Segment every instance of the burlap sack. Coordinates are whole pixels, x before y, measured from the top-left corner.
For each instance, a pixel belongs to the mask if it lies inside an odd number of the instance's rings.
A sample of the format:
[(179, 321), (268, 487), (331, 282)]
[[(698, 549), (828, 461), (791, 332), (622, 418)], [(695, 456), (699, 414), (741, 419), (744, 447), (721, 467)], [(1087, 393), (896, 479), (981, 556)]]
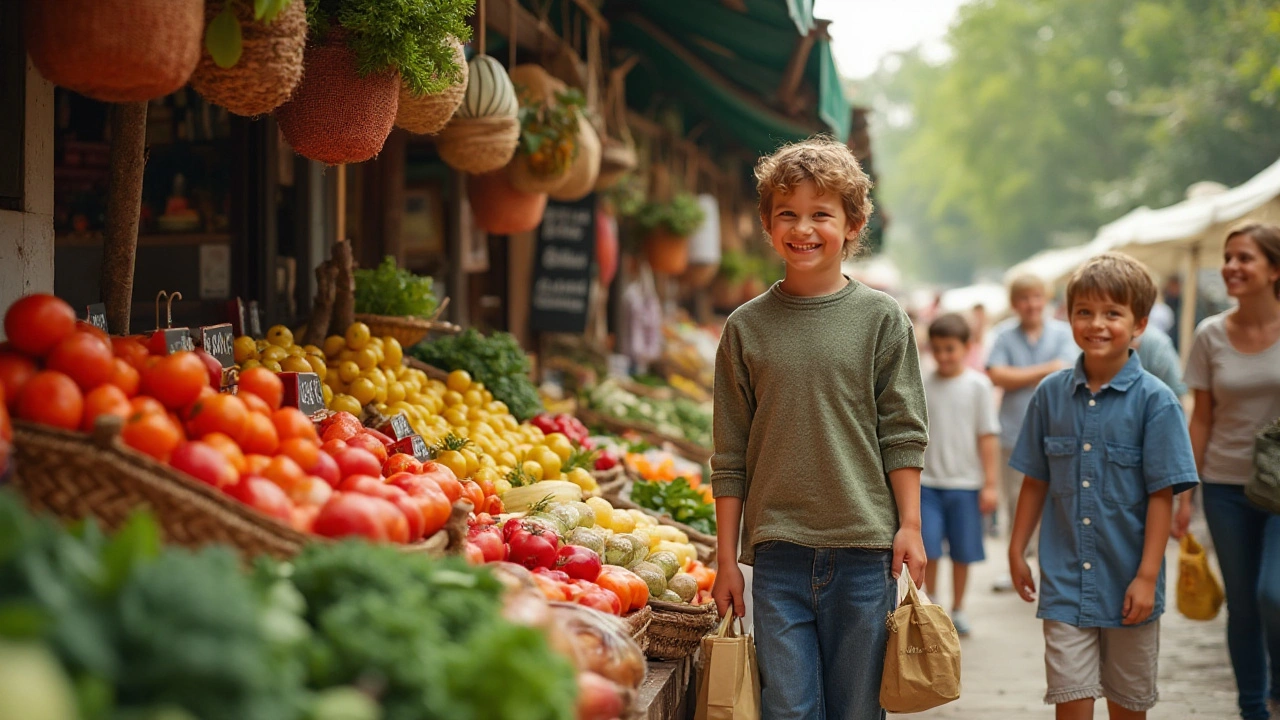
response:
[(1217, 615), (1224, 599), (1224, 591), (1210, 568), (1205, 550), (1189, 531), (1180, 541), (1179, 566), (1176, 600), (1179, 612), (1189, 619), (1198, 620), (1211, 620)]
[[(203, 49), (198, 66), (191, 78), (192, 87), (208, 101), (223, 107), (234, 114), (251, 117), (269, 113), (287, 101), (301, 80), (307, 31), (305, 0), (292, 0), (287, 8), (270, 24), (254, 21), (252, 3), (232, 2), (242, 33), (242, 54), (237, 64), (229, 68), (222, 68), (216, 64), (207, 49)], [(222, 12), (228, 0), (207, 0), (205, 11), (206, 25)]]
[(906, 592), (898, 607), (887, 619), (889, 632), (880, 692), (880, 704), (889, 712), (910, 713), (924, 711), (957, 699), (960, 694), (960, 677), (961, 665), (959, 636), (951, 620), (940, 606), (928, 603), (918, 590), (904, 565), (900, 576), (905, 579)]

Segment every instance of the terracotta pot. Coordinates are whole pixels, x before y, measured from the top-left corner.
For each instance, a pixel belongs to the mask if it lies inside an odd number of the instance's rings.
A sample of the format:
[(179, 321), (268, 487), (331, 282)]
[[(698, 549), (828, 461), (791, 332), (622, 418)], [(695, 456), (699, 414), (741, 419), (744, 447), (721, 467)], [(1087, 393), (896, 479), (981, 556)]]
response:
[(687, 237), (675, 235), (663, 229), (657, 229), (650, 232), (645, 239), (644, 246), (647, 259), (653, 271), (660, 274), (672, 276), (679, 276), (687, 269), (689, 244)]
[(540, 224), (547, 205), (547, 195), (521, 192), (512, 186), (505, 170), (501, 168), (487, 173), (472, 176), (467, 179), (467, 190), (473, 216), (477, 226), (490, 234), (499, 235), (509, 235), (533, 230)]
[[(271, 23), (266, 25), (254, 20), (252, 7), (249, 3), (233, 2), (232, 6), (240, 25), (242, 36), (242, 53), (238, 62), (230, 68), (222, 68), (216, 64), (207, 49), (203, 50), (199, 64), (191, 78), (191, 86), (208, 101), (226, 108), (231, 113), (251, 117), (269, 113), (287, 101), (301, 80), (307, 31), (304, 0), (295, 0)], [(210, 22), (224, 10), (227, 0), (208, 0), (205, 10), (206, 21)]]
[(287, 143), (300, 155), (330, 165), (364, 162), (377, 155), (391, 131), (397, 114), (400, 85), (399, 73), (391, 71), (360, 77), (356, 69), (355, 55), (346, 45), (338, 33), (332, 33), (326, 43), (306, 47), (304, 76), (291, 99), (274, 112)]
[(714, 279), (711, 289), (713, 307), (720, 309), (732, 309), (741, 304), (743, 296), (743, 283), (739, 281), (731, 281), (722, 277)]
[(693, 289), (700, 289), (708, 287), (715, 279), (719, 270), (719, 264), (695, 263), (690, 262), (685, 272), (681, 277), (681, 283)]
[(204, 0), (30, 0), (24, 4), (25, 49), (38, 70), (49, 82), (104, 102), (142, 102), (169, 94), (185, 85), (195, 69), (202, 53), (204, 18)]

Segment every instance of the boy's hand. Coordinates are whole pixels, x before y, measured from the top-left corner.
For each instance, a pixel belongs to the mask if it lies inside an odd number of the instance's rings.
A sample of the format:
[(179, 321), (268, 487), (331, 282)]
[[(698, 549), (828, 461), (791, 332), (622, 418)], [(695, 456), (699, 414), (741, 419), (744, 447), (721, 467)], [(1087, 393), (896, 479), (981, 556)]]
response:
[(1155, 581), (1141, 577), (1137, 577), (1131, 583), (1125, 594), (1123, 611), (1124, 617), (1122, 621), (1124, 625), (1136, 625), (1148, 619), (1154, 608), (1156, 585)]
[(1028, 563), (1021, 553), (1015, 553), (1011, 551), (1009, 556), (1010, 572), (1013, 586), (1023, 600), (1027, 602), (1034, 602), (1036, 598), (1036, 590), (1035, 581)]
[(735, 561), (734, 563), (720, 564), (712, 589), (712, 596), (716, 603), (720, 615), (722, 616), (731, 608), (736, 616), (741, 617), (745, 615), (745, 603), (744, 599), (745, 583), (741, 570)]
[(998, 494), (995, 488), (988, 488), (984, 487), (980, 492), (979, 499), (979, 505), (980, 513), (984, 515), (989, 515), (995, 512), (998, 506)]
[(1191, 493), (1185, 493), (1183, 497), (1179, 498), (1179, 502), (1173, 519), (1171, 535), (1175, 539), (1180, 539), (1186, 535), (1189, 529), (1192, 513), (1192, 501), (1187, 496)]
[(898, 578), (903, 562), (907, 564), (909, 574), (918, 588), (924, 584), (924, 573), (927, 560), (920, 529), (901, 527), (895, 535), (893, 546), (893, 561), (892, 568), (894, 577)]

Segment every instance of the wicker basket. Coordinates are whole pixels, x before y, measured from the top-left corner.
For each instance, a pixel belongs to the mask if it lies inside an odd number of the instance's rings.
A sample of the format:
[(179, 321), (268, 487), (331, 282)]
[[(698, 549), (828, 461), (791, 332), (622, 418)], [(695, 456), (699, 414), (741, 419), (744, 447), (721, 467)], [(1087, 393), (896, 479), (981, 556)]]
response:
[(631, 637), (640, 647), (642, 652), (647, 652), (649, 644), (648, 637), (648, 631), (653, 618), (653, 610), (648, 605), (625, 615), (621, 619), (626, 625)]
[[(306, 12), (303, 0), (292, 0), (287, 8), (269, 25), (254, 19), (251, 4), (244, 2), (233, 2), (232, 6), (240, 25), (243, 49), (239, 61), (231, 68), (222, 68), (216, 64), (206, 48), (202, 53), (200, 62), (191, 78), (191, 86), (207, 100), (223, 107), (234, 114), (251, 117), (269, 113), (288, 100), (302, 78), (304, 50), (307, 32)], [(227, 0), (208, 0), (205, 9), (206, 23), (211, 22), (226, 6)]]
[(451, 38), (451, 44), (454, 49), (454, 59), (461, 69), (463, 81), (438, 93), (422, 96), (415, 96), (402, 85), (399, 96), (399, 104), (394, 125), (416, 134), (435, 135), (446, 125), (463, 100), (466, 92), (468, 77), (468, 67), (462, 44), (455, 38)]
[(521, 192), (528, 194), (545, 194), (557, 190), (568, 180), (568, 167), (553, 175), (542, 175), (534, 171), (531, 164), (529, 155), (523, 152), (519, 152), (506, 167), (507, 177), (512, 187)]
[(437, 148), (442, 160), (452, 168), (475, 175), (497, 170), (506, 166), (514, 155), (520, 137), (520, 123), (516, 117), (498, 117), (460, 118), (455, 116), (440, 132), (437, 138)]
[[(282, 559), (294, 556), (306, 543), (325, 542), (323, 538), (298, 531), (206, 485), (123, 445), (118, 439), (120, 424), (118, 418), (101, 418), (92, 436), (14, 420), (14, 485), (33, 509), (49, 512), (69, 522), (94, 515), (109, 529), (119, 528), (136, 509), (147, 506), (155, 516), (166, 542), (192, 547), (221, 542), (235, 547), (247, 560), (265, 553)], [(424, 541), (403, 547), (408, 551), (444, 553), (449, 537), (443, 530)]]
[(175, 92), (187, 82), (200, 59), (204, 25), (204, 2), (198, 0), (34, 0), (25, 3), (25, 48), (35, 66), (48, 81), (100, 101), (123, 103), (149, 100)]
[(429, 333), (433, 329), (434, 323), (426, 319), (411, 317), (377, 315), (360, 313), (354, 316), (355, 320), (364, 323), (369, 326), (371, 334), (376, 337), (390, 336), (397, 340), (403, 348), (409, 348), (421, 342)]
[(648, 604), (653, 613), (647, 632), (648, 648), (645, 656), (657, 660), (678, 660), (689, 656), (698, 650), (702, 639), (716, 627), (720, 619), (713, 602), (698, 606), (651, 600)]

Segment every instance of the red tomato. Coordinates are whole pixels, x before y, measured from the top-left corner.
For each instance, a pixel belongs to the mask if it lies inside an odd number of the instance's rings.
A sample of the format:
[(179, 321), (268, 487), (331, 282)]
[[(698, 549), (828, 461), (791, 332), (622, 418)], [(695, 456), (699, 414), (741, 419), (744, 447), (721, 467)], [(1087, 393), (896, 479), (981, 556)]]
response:
[(308, 506), (318, 508), (322, 506), (331, 498), (334, 491), (330, 485), (321, 478), (314, 476), (306, 476), (303, 480), (297, 483), (289, 494), (291, 499), (300, 506)]
[(483, 492), (479, 485), (473, 481), (468, 480), (461, 483), (462, 491), (461, 499), (471, 502), (473, 511), (480, 511), (484, 510), (486, 504)]
[(169, 462), (171, 466), (207, 484), (220, 489), (236, 484), (239, 480), (239, 474), (228, 459), (211, 445), (198, 441), (182, 442), (173, 451)]
[(137, 370), (141, 370), (145, 365), (146, 361), (150, 354), (146, 346), (134, 338), (112, 336), (110, 340), (114, 354), (119, 358), (124, 360)]
[(76, 319), (74, 310), (65, 301), (48, 294), (37, 293), (22, 298), (11, 305), (4, 318), (5, 334), (13, 347), (29, 355), (42, 357), (50, 351), (62, 340), (75, 331)]
[(484, 560), (488, 562), (505, 561), (507, 550), (502, 538), (501, 532), (493, 524), (486, 527), (477, 526), (468, 531), (468, 541), (476, 546), (482, 551)]
[(337, 462), (340, 476), (344, 478), (354, 474), (360, 474), (380, 477), (382, 463), (372, 454), (365, 449), (354, 447), (349, 447), (338, 452), (334, 457)]
[(401, 489), (418, 502), (424, 517), (424, 534), (428, 536), (443, 528), (450, 518), (453, 509), (447, 498), (437, 484), (421, 476), (400, 473), (387, 480), (387, 484)]
[(127, 445), (162, 462), (167, 462), (175, 448), (182, 442), (183, 438), (180, 427), (164, 413), (140, 413), (136, 412), (127, 419), (122, 431), (121, 439)]
[(308, 477), (295, 461), (286, 455), (277, 455), (271, 459), (267, 466), (261, 470), (260, 474), (278, 485), (296, 502), (295, 490), (306, 481)]
[(292, 519), (294, 506), (286, 494), (279, 486), (264, 478), (250, 475), (225, 490), (227, 494), (243, 503), (252, 507), (267, 515), (289, 523)]
[(102, 415), (113, 415), (125, 420), (132, 412), (130, 403), (124, 392), (114, 385), (107, 384), (98, 387), (85, 394), (83, 420), (80, 428), (86, 432), (92, 431), (97, 418)]
[(346, 440), (347, 444), (354, 448), (361, 448), (366, 450), (372, 454), (378, 461), (380, 467), (388, 458), (388, 454), (386, 446), (374, 436), (366, 432), (361, 432)]
[(322, 440), (327, 441), (335, 439), (346, 440), (362, 432), (363, 427), (356, 417), (346, 412), (340, 412), (326, 418), (322, 425)]
[(471, 565), (481, 565), (486, 562), (485, 555), (483, 551), (478, 546), (469, 541), (464, 543), (463, 552), (464, 559)]
[(308, 440), (318, 444), (319, 438), (313, 422), (297, 408), (285, 407), (274, 411), (271, 416), (271, 420), (281, 441), (296, 438)]
[(243, 438), (249, 418), (249, 412), (243, 401), (235, 395), (219, 393), (213, 393), (195, 401), (185, 412), (187, 430), (194, 437), (202, 437), (211, 433), (220, 433), (232, 438)]
[(85, 332), (74, 332), (56, 344), (46, 357), (46, 369), (61, 371), (73, 379), (82, 390), (88, 391), (109, 381), (114, 373), (114, 358), (108, 345), (95, 335)]
[(176, 410), (188, 406), (199, 396), (202, 389), (208, 387), (208, 376), (203, 364), (193, 353), (182, 351), (158, 359), (154, 364), (149, 364), (142, 372), (142, 384), (147, 394), (157, 399), (167, 408)]
[(116, 357), (113, 362), (113, 370), (112, 377), (108, 382), (119, 388), (129, 397), (133, 397), (138, 393), (140, 386), (140, 375), (137, 369), (122, 358)]
[(252, 393), (244, 392), (237, 395), (243, 401), (250, 412), (262, 415), (269, 417), (273, 411), (267, 403), (263, 399)]
[(600, 574), (602, 565), (599, 555), (589, 548), (573, 545), (566, 545), (559, 549), (555, 566), (573, 578), (595, 583)]
[(314, 533), (328, 537), (362, 536), (377, 541), (405, 542), (408, 537), (408, 525), (404, 514), (390, 501), (364, 494), (343, 492), (334, 494), (322, 508), (314, 523)]
[(564, 585), (548, 577), (536, 573), (531, 576), (548, 601), (557, 602), (564, 602), (569, 600), (569, 594)]
[(496, 495), (492, 495), (487, 498), (484, 510), (486, 513), (494, 516), (503, 514), (505, 510), (504, 504), (500, 497)]
[(69, 430), (77, 430), (80, 426), (84, 411), (84, 402), (80, 389), (72, 379), (61, 372), (46, 370), (37, 373), (26, 382), (19, 393), (16, 405), (16, 416), (22, 419)]
[(17, 399), (25, 383), (39, 371), (36, 364), (30, 357), (14, 352), (0, 352), (0, 381), (6, 389), (6, 400), (9, 410), (16, 412)]
[(263, 367), (254, 367), (241, 373), (238, 380), (239, 392), (255, 395), (261, 399), (273, 410), (280, 408), (283, 398), (283, 383), (275, 373)]
[(257, 453), (267, 455), (273, 454), (278, 450), (279, 440), (276, 429), (268, 416), (257, 413), (248, 413), (245, 428), (238, 439), (241, 446), (246, 453)]
[(306, 506), (298, 506), (293, 509), (290, 520), (290, 525), (299, 532), (312, 533), (315, 521), (321, 509), (321, 505), (310, 505)]
[(615, 571), (611, 570), (607, 567), (597, 575), (595, 583), (602, 588), (613, 592), (624, 608), (624, 612), (637, 608), (630, 581), (625, 577)]
[(391, 455), (383, 465), (382, 474), (389, 478), (398, 473), (403, 472), (414, 474), (422, 472), (422, 463), (413, 456), (405, 453), (398, 453)]
[(424, 462), (421, 475), (437, 483), (444, 492), (450, 503), (457, 502), (462, 495), (462, 487), (456, 476), (451, 469), (434, 462)]
[(339, 452), (348, 448), (349, 447), (344, 440), (326, 440), (321, 446), (322, 451), (332, 456), (336, 456)]
[(230, 437), (221, 433), (210, 433), (200, 438), (201, 441), (209, 445), (225, 456), (236, 470), (238, 476), (244, 474), (247, 467), (246, 457), (238, 444)]
[(423, 512), (419, 505), (418, 501), (406, 495), (389, 499), (401, 512), (405, 516), (408, 527), (408, 542), (415, 542), (424, 538), (425, 526), (425, 520)]
[(192, 352), (205, 366), (209, 381), (209, 385), (216, 390), (221, 389), (222, 373), (222, 367), (218, 360), (201, 348), (195, 348)]

